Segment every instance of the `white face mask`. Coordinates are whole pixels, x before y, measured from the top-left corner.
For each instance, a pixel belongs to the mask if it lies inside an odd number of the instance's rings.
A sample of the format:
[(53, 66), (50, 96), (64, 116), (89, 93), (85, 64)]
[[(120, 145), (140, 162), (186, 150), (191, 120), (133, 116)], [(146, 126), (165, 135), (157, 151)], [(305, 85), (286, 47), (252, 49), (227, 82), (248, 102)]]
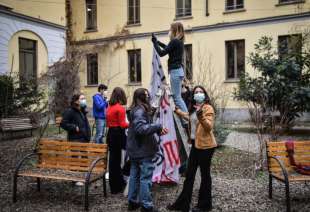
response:
[(103, 96), (106, 97), (108, 96), (108, 91), (103, 91)]
[(87, 106), (87, 102), (86, 99), (83, 99), (79, 101), (80, 103), (80, 107), (82, 108)]
[(200, 104), (204, 102), (205, 100), (205, 94), (203, 93), (195, 93), (194, 95), (194, 99), (196, 102), (196, 103)]

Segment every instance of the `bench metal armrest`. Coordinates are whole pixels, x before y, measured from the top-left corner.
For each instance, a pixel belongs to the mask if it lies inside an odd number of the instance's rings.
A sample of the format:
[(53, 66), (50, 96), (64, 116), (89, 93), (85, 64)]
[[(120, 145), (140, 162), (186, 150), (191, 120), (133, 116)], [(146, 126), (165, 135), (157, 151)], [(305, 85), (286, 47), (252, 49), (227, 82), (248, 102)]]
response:
[(274, 156), (270, 157), (270, 158), (275, 160), (279, 165), (280, 167), (286, 182), (288, 182), (288, 172), (283, 162), (276, 156)]
[[(93, 161), (89, 169), (85, 178), (85, 181), (88, 182), (89, 182), (91, 175), (93, 171), (93, 170), (96, 166), (99, 161), (104, 160), (107, 158), (105, 157), (98, 157), (97, 159)], [(103, 177), (106, 177), (104, 176), (106, 171), (103, 172)]]
[(32, 152), (34, 153), (31, 153), (27, 155), (21, 160), (19, 161), (16, 167), (14, 174), (15, 175), (17, 176), (19, 170), (25, 162), (33, 156), (35, 155), (39, 155), (38, 154), (37, 152)]

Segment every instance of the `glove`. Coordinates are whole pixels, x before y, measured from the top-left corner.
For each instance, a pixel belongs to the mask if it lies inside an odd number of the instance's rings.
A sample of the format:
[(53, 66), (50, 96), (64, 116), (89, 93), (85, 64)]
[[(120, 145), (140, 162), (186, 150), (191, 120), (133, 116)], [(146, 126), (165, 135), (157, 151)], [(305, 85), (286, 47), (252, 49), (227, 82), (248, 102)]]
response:
[(155, 35), (154, 34), (153, 32), (152, 34), (152, 38), (151, 39), (153, 43), (157, 42), (157, 39)]

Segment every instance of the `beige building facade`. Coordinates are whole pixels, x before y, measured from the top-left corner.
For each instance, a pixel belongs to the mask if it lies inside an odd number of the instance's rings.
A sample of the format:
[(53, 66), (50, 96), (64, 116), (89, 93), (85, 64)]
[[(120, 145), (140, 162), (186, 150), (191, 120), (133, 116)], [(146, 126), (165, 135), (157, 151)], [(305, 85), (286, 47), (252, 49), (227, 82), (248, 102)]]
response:
[[(74, 42), (86, 51), (81, 67), (80, 74), (82, 89), (90, 103), (92, 95), (97, 91), (97, 85), (101, 83), (107, 84), (111, 91), (116, 86), (124, 87), (129, 97), (137, 87), (150, 87), (153, 46), (151, 40), (151, 33), (155, 33), (160, 41), (168, 43), (168, 31), (171, 23), (175, 21), (181, 21), (186, 29), (185, 54), (184, 63), (188, 78), (195, 84), (200, 83), (219, 97), (218, 103), (220, 107), (226, 107), (225, 116), (227, 121), (242, 121), (248, 118), (245, 105), (234, 100), (232, 93), (237, 84), (240, 73), (244, 71), (254, 75), (253, 69), (247, 62), (247, 57), (254, 49), (254, 44), (263, 36), (272, 36), (275, 47), (280, 39), (285, 39), (294, 34), (298, 34), (310, 27), (310, 0), (262, 0), (258, 1), (250, 0), (159, 0), (155, 1), (139, 0), (71, 0), (71, 17), (73, 37)], [(167, 71), (167, 57), (163, 57), (161, 61)]]

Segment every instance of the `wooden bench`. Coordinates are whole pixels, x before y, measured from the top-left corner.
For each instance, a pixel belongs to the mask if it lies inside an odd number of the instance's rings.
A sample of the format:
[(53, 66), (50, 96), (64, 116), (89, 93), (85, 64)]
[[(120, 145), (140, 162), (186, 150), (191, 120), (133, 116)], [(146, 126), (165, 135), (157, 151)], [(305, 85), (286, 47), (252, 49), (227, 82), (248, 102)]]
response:
[(89, 185), (101, 179), (103, 183), (103, 193), (106, 198), (106, 181), (105, 176), (106, 172), (108, 148), (106, 144), (98, 144), (48, 140), (41, 139), (38, 145), (37, 151), (34, 152), (26, 156), (18, 163), (15, 171), (13, 181), (13, 202), (17, 202), (17, 181), (18, 177), (29, 177), (36, 178), (37, 182), (37, 190), (40, 191), (40, 178), (77, 182), (81, 182), (84, 183), (84, 206), (85, 210), (88, 210), (88, 201)]
[(55, 124), (57, 128), (58, 126), (58, 133), (60, 134), (61, 133), (61, 129), (60, 125), (62, 120), (62, 118), (63, 117), (59, 116), (55, 118)]
[(36, 128), (36, 127), (32, 125), (30, 118), (20, 117), (15, 117), (13, 118), (5, 118), (0, 120), (0, 126), (2, 133), (9, 132), (14, 133), (12, 132), (21, 131), (30, 130), (32, 137), (32, 130)]
[[(286, 196), (286, 205), (287, 211), (291, 211), (290, 196), (290, 183), (295, 182), (305, 182), (305, 183), (310, 181), (310, 175), (303, 175), (296, 172), (294, 166), (291, 165), (288, 157), (288, 153), (286, 148), (285, 141), (278, 142), (267, 142), (267, 155), (269, 178), (269, 198), (272, 198), (272, 184), (273, 178), (285, 184)], [(299, 141), (295, 142), (295, 146), (294, 150), (295, 150), (294, 156), (297, 163), (308, 163), (310, 166), (310, 141)]]

